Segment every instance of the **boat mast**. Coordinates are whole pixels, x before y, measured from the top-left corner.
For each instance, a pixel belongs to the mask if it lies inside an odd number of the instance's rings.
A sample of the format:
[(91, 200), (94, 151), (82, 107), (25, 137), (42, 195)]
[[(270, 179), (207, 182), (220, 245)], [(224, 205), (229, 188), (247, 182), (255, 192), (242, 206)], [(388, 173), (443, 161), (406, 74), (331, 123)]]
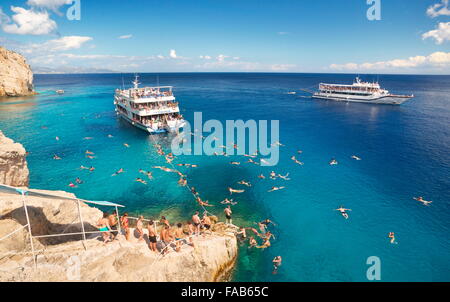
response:
[(136, 73), (135, 78), (135, 79), (132, 83), (134, 84), (134, 88), (137, 89), (138, 89), (138, 85), (140, 84), (139, 81), (139, 77)]

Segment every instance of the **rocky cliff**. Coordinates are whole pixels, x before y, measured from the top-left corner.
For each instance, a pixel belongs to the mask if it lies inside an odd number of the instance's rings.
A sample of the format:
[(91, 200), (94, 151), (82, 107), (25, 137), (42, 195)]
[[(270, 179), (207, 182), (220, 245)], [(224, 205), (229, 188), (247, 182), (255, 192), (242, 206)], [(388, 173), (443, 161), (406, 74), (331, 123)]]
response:
[(0, 46), (0, 96), (25, 96), (33, 94), (33, 74), (30, 67), (26, 62), (25, 58), (21, 55), (12, 51), (10, 51)]
[(28, 182), (29, 174), (27, 163), (25, 158), (26, 152), (23, 146), (4, 136), (0, 130), (0, 184), (4, 184), (19, 187), (28, 186)]
[[(15, 231), (13, 235), (0, 241), (0, 281), (157, 281), (161, 282), (174, 281), (221, 281), (228, 280), (233, 269), (237, 255), (237, 241), (234, 234), (236, 228), (220, 223), (214, 224), (212, 233), (195, 237), (193, 246), (184, 244), (179, 252), (172, 250), (165, 257), (151, 251), (148, 246), (148, 235), (143, 237), (147, 240), (138, 242), (137, 235), (133, 230), (130, 242), (120, 235), (113, 243), (103, 244), (99, 233), (88, 234), (86, 242), (82, 241), (82, 236), (77, 234), (63, 237), (33, 238), (33, 244), (36, 252), (37, 270), (34, 266), (28, 228), (23, 228), (27, 223), (21, 195), (11, 192), (0, 192), (0, 240)], [(58, 191), (32, 190), (36, 192), (58, 196), (54, 198), (26, 196), (26, 202), (33, 236), (80, 232), (82, 228), (78, 213), (78, 205), (76, 201), (59, 198), (64, 197), (74, 198), (74, 194)], [(28, 172), (26, 168), (25, 151), (22, 146), (0, 135), (0, 154), (2, 177), (7, 180), (7, 184), (28, 184)], [(100, 210), (82, 203), (80, 208), (86, 232), (97, 231), (95, 226), (102, 214)]]

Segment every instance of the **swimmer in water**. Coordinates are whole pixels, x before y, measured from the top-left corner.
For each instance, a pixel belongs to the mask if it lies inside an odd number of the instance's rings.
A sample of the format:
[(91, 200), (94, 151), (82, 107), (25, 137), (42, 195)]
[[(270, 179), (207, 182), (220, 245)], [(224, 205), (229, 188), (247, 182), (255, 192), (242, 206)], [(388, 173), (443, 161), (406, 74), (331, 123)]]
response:
[(84, 182), (79, 178), (77, 176), (76, 181), (77, 184), (81, 184)]
[(202, 201), (200, 197), (197, 197), (197, 201), (200, 206), (206, 206), (210, 207), (215, 206), (210, 204), (209, 205), (208, 201)]
[(356, 160), (359, 161), (362, 159), (355, 155), (352, 155), (351, 158)]
[(95, 169), (95, 167), (91, 166), (89, 169), (90, 172), (93, 172)]
[(271, 171), (270, 174), (269, 173), (271, 179), (274, 180), (276, 179), (277, 175), (274, 171)]
[(57, 135), (55, 138), (56, 141), (59, 141), (60, 139)]
[(297, 160), (295, 156), (292, 156), (291, 159), (293, 161), (297, 164), (302, 165), (304, 165), (304, 163), (298, 160)]
[(257, 242), (256, 240), (253, 236), (249, 238), (249, 247), (247, 248), (257, 247)]
[(274, 142), (271, 146), (285, 146), (282, 144), (278, 141)]
[(285, 176), (284, 176), (280, 174), (278, 174), (278, 177), (285, 180), (290, 180), (290, 178), (288, 178), (289, 174), (288, 172)]
[(431, 201), (427, 201), (423, 199), (424, 198), (420, 196), (418, 197), (414, 197), (413, 199), (422, 203), (423, 205), (428, 206), (433, 202)]
[(249, 158), (247, 162), (247, 163), (251, 163), (257, 165), (259, 165), (259, 163), (255, 161), (250, 158)]
[(113, 135), (109, 134), (108, 133), (108, 138), (113, 138)]
[(248, 187), (252, 187), (251, 186), (250, 182), (247, 182), (243, 180), (241, 181), (239, 181), (238, 184), (244, 185)]
[(82, 165), (80, 167), (81, 170), (86, 169), (84, 170), (89, 170), (89, 168)]
[(86, 150), (85, 154), (95, 155), (96, 154), (88, 150)]
[(282, 186), (283, 187), (274, 187), (276, 186), (272, 187), (269, 191), (268, 189), (268, 192), (272, 192), (280, 190), (286, 188)]
[(72, 188), (76, 188), (77, 186), (71, 182), (70, 183), (68, 186)]
[(230, 193), (231, 196), (233, 193), (241, 193), (245, 192), (245, 190), (241, 190), (233, 189), (230, 187), (229, 186), (228, 190)]
[(265, 239), (262, 245), (255, 247), (259, 249), (264, 249), (270, 247), (271, 245), (270, 241), (269, 239)]
[(392, 239), (390, 241), (391, 244), (397, 244), (397, 243), (395, 239), (395, 234), (394, 232), (390, 232), (388, 236), (388, 238)]
[(340, 206), (340, 208), (336, 209), (335, 210), (340, 212), (342, 216), (346, 219), (350, 218), (349, 217), (348, 213), (345, 212), (348, 211), (353, 211), (350, 209), (343, 208), (343, 206)]
[(136, 178), (135, 181), (138, 182), (139, 182), (146, 185), (147, 183), (147, 182), (140, 178)]
[(128, 148), (131, 147), (126, 143), (123, 144), (123, 145)]
[(233, 199), (231, 199), (225, 198), (224, 200), (219, 203), (223, 204), (227, 204), (236, 205), (237, 203), (238, 202), (233, 202)]
[(54, 160), (61, 160), (61, 157), (60, 157), (55, 154), (53, 157)]
[(273, 262), (273, 270), (272, 274), (277, 274), (278, 270), (278, 269), (282, 264), (282, 258), (281, 256), (277, 256), (273, 259), (272, 264)]
[(182, 186), (186, 186), (187, 185), (187, 181), (184, 177), (180, 177), (179, 182), (178, 180), (178, 185)]
[(338, 164), (337, 160), (333, 158), (329, 163), (329, 165), (337, 165)]
[(94, 159), (95, 157), (96, 156), (86, 155), (86, 157), (90, 159)]
[(231, 165), (240, 165), (240, 162), (232, 162), (234, 161), (230, 162)]
[(265, 179), (265, 176), (262, 174), (261, 174), (257, 176), (259, 177), (257, 178), (261, 179)]
[(83, 140), (91, 140), (94, 138), (92, 137), (84, 137)]
[(121, 168), (113, 174), (111, 175), (114, 176), (115, 176), (124, 172), (123, 168)]

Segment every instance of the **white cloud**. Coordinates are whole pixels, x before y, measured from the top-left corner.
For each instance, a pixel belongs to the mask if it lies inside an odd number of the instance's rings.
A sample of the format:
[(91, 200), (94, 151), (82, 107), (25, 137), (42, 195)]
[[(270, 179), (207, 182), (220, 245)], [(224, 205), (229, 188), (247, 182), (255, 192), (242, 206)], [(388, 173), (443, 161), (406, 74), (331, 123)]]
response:
[(387, 61), (373, 62), (368, 62), (360, 64), (353, 63), (339, 64), (332, 64), (328, 67), (333, 70), (344, 71), (382, 71), (421, 70), (425, 69), (432, 70), (450, 70), (450, 53), (440, 52), (436, 52), (426, 56), (416, 56), (405, 59), (396, 59)]
[(436, 44), (441, 44), (445, 42), (446, 40), (450, 40), (450, 22), (446, 23), (442, 22), (438, 24), (438, 28), (427, 32), (422, 35), (422, 39), (433, 38), (436, 42)]
[(450, 10), (448, 6), (449, 6), (449, 0), (441, 0), (441, 2), (433, 5), (428, 8), (426, 13), (429, 17), (434, 18), (440, 16), (450, 16)]
[(291, 70), (297, 66), (293, 64), (274, 64), (270, 66), (270, 69), (273, 71), (287, 71)]
[(0, 10), (0, 16), (1, 26), (4, 32), (12, 34), (27, 35), (45, 35), (50, 34), (55, 32), (57, 28), (56, 22), (50, 19), (49, 15), (47, 11), (35, 11), (31, 9), (29, 10), (19, 7), (11, 6), (11, 10), (15, 13), (12, 17), (12, 23), (11, 19)]
[(276, 34), (281, 35), (287, 35), (290, 33), (288, 32), (279, 32)]
[(129, 39), (133, 37), (134, 36), (130, 34), (128, 35), (123, 35), (118, 37), (118, 39)]
[(165, 59), (165, 57), (161, 55), (157, 55), (157, 58), (160, 59)]
[(171, 49), (169, 53), (170, 58), (176, 59), (177, 57), (176, 51), (173, 49)]
[(199, 57), (200, 59), (209, 60), (211, 59), (211, 56), (205, 55), (206, 56), (200, 55)]
[(217, 61), (221, 62), (226, 61), (224, 60), (230, 56), (222, 55), (224, 54), (219, 54), (216, 58)]
[(93, 38), (85, 36), (66, 36), (58, 39), (50, 40), (40, 45), (39, 46), (39, 47), (43, 47), (48, 51), (66, 51), (72, 49), (77, 49), (81, 48), (84, 44), (92, 40), (93, 40)]

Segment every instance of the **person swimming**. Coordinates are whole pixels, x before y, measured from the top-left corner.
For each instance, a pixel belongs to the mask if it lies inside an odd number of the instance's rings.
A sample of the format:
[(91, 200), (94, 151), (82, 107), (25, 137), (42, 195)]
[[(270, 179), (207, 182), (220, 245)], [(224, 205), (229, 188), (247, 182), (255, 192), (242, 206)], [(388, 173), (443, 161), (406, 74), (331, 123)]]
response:
[(180, 177), (179, 181), (178, 179), (178, 185), (182, 186), (186, 186), (187, 184), (187, 179), (183, 177)]
[(273, 270), (272, 274), (276, 274), (278, 273), (278, 269), (282, 264), (282, 258), (281, 256), (277, 256), (272, 260), (273, 266)]
[(77, 188), (77, 186), (72, 182), (70, 182), (68, 186), (72, 188)]
[(428, 206), (433, 202), (431, 201), (427, 201), (423, 199), (424, 198), (420, 196), (418, 197), (413, 197), (413, 199), (422, 203), (423, 205)]
[(136, 178), (135, 181), (138, 182), (139, 182), (146, 185), (147, 183), (147, 182), (140, 178)]
[(234, 189), (230, 187), (229, 186), (228, 190), (230, 193), (231, 196), (233, 193), (242, 193), (246, 191), (244, 190), (240, 190)]
[(238, 184), (244, 185), (248, 187), (252, 187), (251, 186), (250, 182), (247, 182), (243, 180), (241, 181), (239, 181)]
[(394, 232), (390, 232), (388, 236), (388, 238), (392, 239), (390, 241), (391, 244), (397, 244), (395, 237), (395, 233)]
[(343, 208), (343, 206), (340, 206), (340, 208), (336, 209), (335, 210), (340, 212), (342, 216), (346, 219), (350, 218), (349, 217), (348, 213), (345, 211), (353, 211), (350, 209)]
[(266, 177), (262, 174), (261, 174), (257, 176), (259, 177), (257, 178), (261, 179), (265, 179)]
[(268, 192), (272, 192), (284, 189), (285, 187), (284, 186), (278, 187), (273, 186), (269, 191), (268, 189)]
[(85, 154), (94, 155), (95, 155), (95, 153), (88, 150), (86, 150)]
[(351, 158), (356, 160), (359, 161), (362, 159), (355, 155), (352, 155)]
[(288, 172), (287, 174), (283, 176), (284, 175), (278, 174), (278, 177), (285, 180), (290, 180), (290, 178), (288, 178), (289, 174)]
[(231, 199), (225, 198), (224, 200), (219, 203), (223, 204), (227, 204), (236, 205), (237, 203), (238, 202), (234, 202), (233, 199)]
[(329, 165), (337, 165), (338, 164), (337, 160), (333, 158), (329, 163)]
[(295, 156), (292, 156), (291, 159), (293, 161), (297, 164), (302, 165), (304, 165), (304, 163), (298, 160), (297, 160)]
[(59, 156), (55, 154), (53, 157), (54, 160), (61, 160), (61, 156), (60, 158)]
[(123, 144), (123, 145), (128, 148), (130, 147), (130, 145), (126, 143)]
[(277, 178), (277, 174), (273, 171), (271, 171), (270, 174), (269, 173), (271, 179), (274, 180)]
[(113, 174), (111, 175), (114, 176), (115, 176), (124, 172), (123, 168), (121, 168)]
[(77, 184), (82, 184), (83, 182), (81, 179), (77, 177), (75, 181), (76, 181)]
[(240, 162), (231, 161), (230, 164), (233, 165), (240, 165)]
[(256, 240), (252, 235), (249, 239), (249, 245), (248, 249), (249, 248), (257, 247), (257, 243), (258, 244)]

